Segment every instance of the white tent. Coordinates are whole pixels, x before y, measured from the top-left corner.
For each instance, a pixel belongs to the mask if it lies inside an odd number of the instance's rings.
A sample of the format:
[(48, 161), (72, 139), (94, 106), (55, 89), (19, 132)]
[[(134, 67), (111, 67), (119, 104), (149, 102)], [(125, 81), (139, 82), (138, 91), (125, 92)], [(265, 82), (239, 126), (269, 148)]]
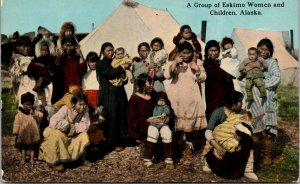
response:
[[(137, 48), (139, 43), (144, 42), (150, 43), (153, 38), (158, 37), (162, 38), (164, 42), (165, 48), (169, 53), (175, 46), (173, 43), (173, 37), (179, 33), (180, 26), (167, 10), (160, 10), (152, 8), (136, 3), (131, 3), (132, 6), (128, 5), (125, 3), (121, 3), (118, 8), (114, 11), (110, 17), (109, 17), (99, 25), (88, 35), (82, 40), (80, 42), (83, 55), (86, 56), (88, 52), (93, 51), (99, 54), (101, 45), (106, 42), (111, 42), (115, 48), (120, 47), (124, 47), (127, 52), (131, 57), (138, 56)], [(132, 94), (132, 85), (130, 84), (125, 87), (127, 92), (128, 97)], [(204, 43), (198, 39), (202, 47), (204, 51)], [(165, 86), (167, 89), (169, 81), (165, 81)]]
[(240, 60), (244, 59), (247, 55), (248, 48), (252, 47), (256, 47), (258, 42), (263, 38), (268, 38), (273, 42), (274, 50), (273, 57), (277, 59), (281, 72), (281, 85), (291, 85), (298, 86), (298, 61), (290, 55), (290, 54), (286, 49), (286, 42), (285, 38), (287, 33), (282, 31), (260, 30), (254, 29), (250, 29), (234, 28), (232, 34), (232, 38), (238, 51), (239, 57)]

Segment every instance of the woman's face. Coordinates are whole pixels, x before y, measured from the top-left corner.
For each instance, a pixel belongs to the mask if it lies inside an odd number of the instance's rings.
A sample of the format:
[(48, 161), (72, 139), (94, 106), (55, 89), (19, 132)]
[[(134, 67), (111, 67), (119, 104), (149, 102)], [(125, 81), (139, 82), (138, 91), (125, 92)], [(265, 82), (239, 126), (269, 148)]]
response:
[(191, 61), (193, 57), (193, 52), (187, 49), (184, 49), (184, 50), (180, 52), (181, 57), (182, 55), (183, 62), (187, 63), (191, 62)]
[(268, 59), (270, 56), (270, 51), (267, 47), (266, 45), (260, 45), (262, 46), (258, 47), (258, 55), (263, 58), (266, 59)]
[(86, 108), (87, 108), (87, 104), (83, 101), (79, 101), (74, 105), (74, 109), (79, 113), (81, 113), (85, 112)]
[(110, 46), (109, 46), (105, 48), (103, 52), (103, 56), (109, 59), (112, 59), (114, 54), (114, 48)]
[(232, 106), (232, 110), (236, 112), (238, 112), (242, 110), (242, 104), (243, 106), (242, 98), (241, 100)]
[(208, 51), (208, 58), (211, 59), (215, 60), (216, 59), (219, 57), (219, 53), (220, 53), (219, 49), (216, 47), (211, 47)]
[(75, 45), (70, 42), (67, 42), (63, 44), (63, 49), (64, 49), (66, 54), (68, 55), (72, 55), (75, 51)]
[(41, 56), (48, 56), (50, 54), (49, 47), (46, 45), (42, 45), (41, 48)]
[(146, 81), (144, 88), (144, 92), (147, 94), (150, 94), (152, 92), (153, 88), (153, 82)]
[(31, 48), (31, 46), (30, 45), (26, 45), (24, 44), (18, 47), (18, 51), (23, 55), (25, 56), (29, 55)]
[(142, 46), (139, 51), (139, 53), (138, 51), (139, 55), (142, 59), (146, 59), (147, 58), (149, 54), (149, 50), (146, 46)]

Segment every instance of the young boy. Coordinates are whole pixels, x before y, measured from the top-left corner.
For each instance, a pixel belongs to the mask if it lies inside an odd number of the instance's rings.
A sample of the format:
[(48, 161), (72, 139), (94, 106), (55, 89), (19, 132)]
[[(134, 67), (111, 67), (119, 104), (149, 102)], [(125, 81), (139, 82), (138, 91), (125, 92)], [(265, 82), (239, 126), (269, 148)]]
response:
[[(116, 68), (121, 65), (121, 66), (125, 64), (132, 64), (132, 61), (126, 53), (125, 55), (125, 49), (121, 47), (115, 50), (115, 57), (112, 62), (111, 64), (113, 68)], [(117, 87), (121, 86), (125, 80), (120, 77), (115, 79), (109, 80), (111, 84)], [(129, 68), (125, 68), (126, 75), (128, 80), (132, 82), (133, 76)]]
[[(266, 61), (262, 58), (258, 56), (258, 51), (256, 48), (252, 47), (248, 49), (248, 58), (244, 59), (240, 65), (239, 66), (239, 71), (243, 74), (245, 74), (246, 81), (246, 85), (245, 89), (246, 91), (247, 97), (246, 101), (249, 102), (248, 107), (253, 101), (252, 87), (255, 86), (257, 87), (260, 93), (260, 97), (264, 99), (265, 97), (266, 99), (266, 92), (265, 85), (263, 80), (264, 76), (263, 70), (267, 69), (268, 66)], [(254, 62), (259, 62), (261, 67), (257, 68), (253, 68), (252, 70), (247, 71), (246, 69), (248, 64), (252, 63), (256, 63)], [(244, 77), (240, 76), (239, 78), (240, 80)], [(261, 102), (264, 103), (264, 100)]]

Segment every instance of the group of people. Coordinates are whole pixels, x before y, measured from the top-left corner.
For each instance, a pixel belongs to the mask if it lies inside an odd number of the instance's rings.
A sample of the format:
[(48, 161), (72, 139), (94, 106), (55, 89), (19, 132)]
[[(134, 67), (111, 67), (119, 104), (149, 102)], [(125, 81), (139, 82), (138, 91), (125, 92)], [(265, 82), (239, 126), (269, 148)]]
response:
[[(62, 26), (58, 43), (54, 43), (43, 37), (35, 46), (36, 56), (30, 55), (31, 41), (22, 35), (15, 46), (16, 50), (12, 57), (10, 70), (16, 87), (16, 96), (19, 101), (19, 109), (14, 121), (13, 132), (16, 137), (16, 146), (23, 151), (21, 163), (25, 163), (26, 150), (31, 150), (31, 163), (34, 163), (34, 147), (39, 146), (38, 159), (44, 161), (55, 170), (60, 171), (65, 170), (65, 163), (76, 162), (87, 166), (91, 164), (85, 159), (87, 150), (91, 146), (103, 145), (102, 149), (122, 151), (131, 139), (139, 146), (145, 167), (152, 167), (155, 154), (156, 145), (161, 139), (166, 168), (174, 168), (173, 156), (174, 141), (180, 141), (185, 146), (181, 150), (184, 159), (189, 159), (193, 152), (194, 131), (205, 130), (206, 145), (201, 156), (204, 172), (213, 172), (225, 178), (237, 178), (243, 176), (257, 180), (253, 170), (255, 152), (263, 152), (263, 160), (258, 162), (265, 166), (271, 164), (273, 140), (277, 133), (277, 112), (276, 89), (280, 82), (280, 71), (277, 61), (273, 57), (273, 43), (267, 38), (260, 40), (256, 47), (250, 48), (248, 52), (249, 57), (242, 62), (237, 60), (237, 51), (231, 38), (225, 37), (220, 44), (215, 40), (207, 41), (204, 51), (204, 59), (202, 59), (202, 48), (190, 26), (183, 25), (173, 40), (175, 47), (169, 54), (165, 48), (163, 40), (156, 36), (149, 45), (146, 41), (137, 46), (138, 56), (131, 58), (123, 47), (116, 48), (108, 42), (102, 44), (99, 54), (90, 51), (84, 59), (75, 35), (75, 25), (67, 21)], [(133, 83), (133, 93), (128, 101), (124, 86), (129, 82)], [(247, 97), (247, 109), (242, 109), (245, 90)], [(168, 89), (164, 84), (164, 80), (171, 80)], [(254, 150), (259, 143), (263, 143), (261, 150)], [(179, 140), (174, 139), (174, 132), (179, 134)]]

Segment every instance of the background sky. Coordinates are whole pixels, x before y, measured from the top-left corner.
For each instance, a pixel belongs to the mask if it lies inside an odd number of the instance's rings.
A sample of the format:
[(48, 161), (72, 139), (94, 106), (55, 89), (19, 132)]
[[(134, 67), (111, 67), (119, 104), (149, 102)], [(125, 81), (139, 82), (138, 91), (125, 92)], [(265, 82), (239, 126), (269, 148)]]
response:
[[(207, 20), (207, 27), (206, 40), (214, 39), (219, 40), (225, 35), (230, 36), (232, 32), (233, 28), (249, 28), (254, 29), (283, 30), (287, 31), (294, 29), (294, 37), (295, 47), (298, 48), (298, 0), (217, 0), (137, 0), (135, 1), (150, 7), (161, 9), (167, 9), (180, 25), (189, 24), (192, 28), (194, 32), (199, 33), (201, 29), (201, 24), (202, 20)], [(1, 31), (2, 34), (10, 35), (16, 30), (21, 34), (32, 31), (36, 31), (38, 26), (42, 26), (47, 28), (52, 32), (56, 33), (59, 32), (61, 24), (66, 21), (71, 21), (75, 23), (78, 33), (83, 32), (91, 32), (93, 22), (95, 27), (111, 15), (123, 0), (32, 0), (1, 0)], [(197, 8), (193, 6), (198, 2), (202, 4), (228, 3), (245, 3), (249, 2), (264, 3), (280, 3), (284, 2), (284, 7), (260, 8), (209, 8)], [(238, 12), (245, 9), (250, 10), (259, 10), (264, 14), (260, 16), (218, 16), (209, 14), (211, 9), (220, 10), (226, 10), (230, 11), (235, 10)], [(191, 4), (192, 8), (187, 8), (188, 1)]]

